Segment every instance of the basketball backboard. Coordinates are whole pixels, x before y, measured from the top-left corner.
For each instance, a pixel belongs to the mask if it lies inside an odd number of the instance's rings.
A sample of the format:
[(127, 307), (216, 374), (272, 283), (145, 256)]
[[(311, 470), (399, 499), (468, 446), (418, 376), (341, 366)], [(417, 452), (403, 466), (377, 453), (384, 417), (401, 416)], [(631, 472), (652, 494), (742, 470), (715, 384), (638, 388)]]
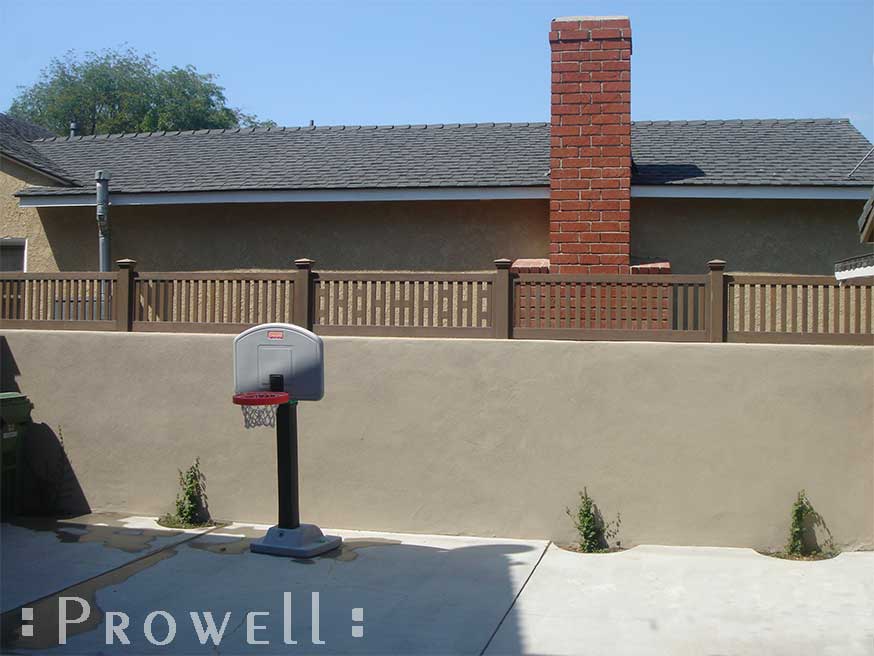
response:
[(324, 354), (322, 338), (307, 330), (291, 324), (270, 323), (255, 326), (239, 334), (234, 340), (234, 373), (235, 393), (271, 391), (270, 375), (283, 375), (284, 389), (275, 391), (287, 391), (291, 399), (313, 401), (322, 399), (324, 395)]

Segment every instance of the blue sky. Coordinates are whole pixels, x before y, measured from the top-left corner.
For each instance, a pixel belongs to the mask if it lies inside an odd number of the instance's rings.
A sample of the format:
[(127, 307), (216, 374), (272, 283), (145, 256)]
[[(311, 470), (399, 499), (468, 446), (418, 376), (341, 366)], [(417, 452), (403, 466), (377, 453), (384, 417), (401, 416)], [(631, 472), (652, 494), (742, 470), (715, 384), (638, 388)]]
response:
[(194, 64), (200, 71), (217, 73), (232, 105), (284, 125), (325, 124), (370, 124), (548, 120), (549, 84), (548, 24), (552, 17), (578, 14), (630, 15), (634, 34), (632, 109), (634, 120), (723, 118), (848, 117), (870, 140), (874, 140), (874, 62), (872, 58), (873, 0), (794, 1), (790, 2), (585, 0), (528, 2), (468, 0), (464, 2), (270, 2), (157, 0), (81, 2), (34, 0), (0, 0), (3, 39), (0, 44), (0, 108), (7, 108), (19, 85), (32, 83), (50, 59), (72, 48), (79, 51), (124, 45), (155, 54), (161, 67)]

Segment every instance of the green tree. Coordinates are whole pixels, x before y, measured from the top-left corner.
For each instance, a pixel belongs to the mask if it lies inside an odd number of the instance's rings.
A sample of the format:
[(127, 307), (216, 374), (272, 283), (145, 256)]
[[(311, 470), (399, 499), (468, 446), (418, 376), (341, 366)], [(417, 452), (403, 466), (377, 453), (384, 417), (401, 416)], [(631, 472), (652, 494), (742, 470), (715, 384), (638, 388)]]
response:
[(53, 59), (35, 84), (23, 88), (10, 106), (9, 115), (44, 126), (62, 135), (67, 133), (70, 123), (76, 121), (82, 135), (143, 131), (246, 127), (276, 125), (271, 121), (259, 121), (257, 117), (228, 106), (223, 87), (218, 84), (214, 75), (200, 73), (192, 66), (163, 70), (158, 67), (152, 56), (129, 49), (85, 53), (82, 57), (71, 51), (62, 58)]

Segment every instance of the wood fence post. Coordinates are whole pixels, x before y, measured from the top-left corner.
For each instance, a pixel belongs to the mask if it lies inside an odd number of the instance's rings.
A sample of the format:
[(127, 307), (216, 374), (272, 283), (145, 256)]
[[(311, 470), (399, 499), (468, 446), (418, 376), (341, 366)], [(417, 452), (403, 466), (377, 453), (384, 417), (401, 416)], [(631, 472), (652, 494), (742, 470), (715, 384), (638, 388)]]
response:
[(511, 295), (513, 291), (510, 276), (510, 268), (513, 262), (509, 259), (501, 258), (493, 261), (496, 268), (496, 274), (493, 297), (494, 319), (493, 327), (496, 339), (510, 339), (512, 332), (513, 320), (510, 313), (512, 306)]
[(117, 331), (131, 331), (134, 317), (135, 296), (134, 285), (137, 261), (130, 259), (121, 259), (116, 262), (118, 269), (116, 273), (116, 285), (113, 310)]
[(724, 277), (726, 262), (719, 259), (708, 261), (709, 275), (708, 281), (709, 293), (709, 303), (708, 330), (710, 342), (726, 342), (726, 327), (725, 323), (728, 313), (725, 308)]
[(307, 258), (299, 258), (294, 261), (297, 271), (295, 272), (293, 293), (294, 297), (293, 323), (312, 331), (313, 325), (312, 288), (313, 278), (311, 269), (315, 261)]

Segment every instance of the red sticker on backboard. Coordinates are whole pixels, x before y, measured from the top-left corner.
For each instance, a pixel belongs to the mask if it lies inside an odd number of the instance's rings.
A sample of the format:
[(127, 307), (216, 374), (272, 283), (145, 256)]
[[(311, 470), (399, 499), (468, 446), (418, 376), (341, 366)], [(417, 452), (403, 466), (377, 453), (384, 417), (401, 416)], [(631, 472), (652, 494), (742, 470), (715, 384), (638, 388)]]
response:
[(268, 339), (275, 340), (282, 340), (284, 337), (284, 331), (268, 331), (267, 335)]

